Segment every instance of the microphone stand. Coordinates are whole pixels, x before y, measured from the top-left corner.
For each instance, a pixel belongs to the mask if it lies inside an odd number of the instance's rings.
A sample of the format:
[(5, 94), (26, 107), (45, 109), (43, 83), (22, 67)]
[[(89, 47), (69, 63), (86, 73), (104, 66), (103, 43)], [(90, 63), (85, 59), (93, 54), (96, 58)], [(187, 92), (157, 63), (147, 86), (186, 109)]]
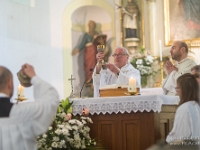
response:
[(86, 82), (84, 81), (83, 85), (80, 92), (80, 97), (81, 99), (81, 94), (84, 86)]
[[(81, 94), (84, 86), (86, 83), (86, 81), (84, 81), (83, 85), (80, 92), (80, 97), (81, 99)], [(87, 75), (95, 69), (93, 69), (92, 68), (88, 71)]]

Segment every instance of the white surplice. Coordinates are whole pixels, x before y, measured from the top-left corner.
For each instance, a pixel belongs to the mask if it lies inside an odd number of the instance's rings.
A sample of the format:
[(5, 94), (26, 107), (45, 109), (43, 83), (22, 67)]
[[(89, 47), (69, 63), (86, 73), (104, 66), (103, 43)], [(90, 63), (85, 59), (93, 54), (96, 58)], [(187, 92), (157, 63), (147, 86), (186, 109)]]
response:
[(182, 75), (186, 73), (190, 73), (191, 72), (191, 68), (195, 66), (196, 64), (197, 66), (196, 62), (191, 59), (187, 58), (186, 58), (182, 60), (175, 65), (178, 69), (178, 71), (172, 71), (166, 78), (163, 83), (163, 90), (165, 95), (170, 95), (175, 96), (177, 94), (175, 89), (176, 85), (176, 80)]
[(56, 112), (57, 108), (59, 104), (59, 97), (57, 91), (50, 85), (44, 81), (39, 78), (35, 76), (31, 80), (32, 85), (33, 83), (34, 89), (34, 95), (35, 101), (30, 103), (22, 103), (14, 104), (10, 112), (10, 117), (0, 118), (0, 150), (36, 150), (37, 148), (36, 137), (41, 134), (45, 133), (52, 122), (54, 116)]
[(172, 142), (181, 141), (185, 139), (192, 140), (200, 140), (200, 106), (194, 101), (188, 101), (190, 102), (186, 102), (180, 106), (178, 108), (176, 112), (175, 117), (173, 128), (171, 132), (168, 135), (166, 139), (167, 143)]
[(125, 85), (129, 84), (129, 78), (131, 77), (136, 78), (136, 86), (139, 87), (140, 87), (140, 74), (139, 70), (135, 69), (130, 63), (128, 63), (120, 69), (120, 71), (119, 76), (116, 75), (108, 69), (104, 70), (102, 68), (99, 74), (96, 74), (96, 68), (94, 69), (93, 78), (94, 93), (94, 97), (99, 97), (99, 89), (104, 86), (107, 85), (115, 84), (120, 85)]

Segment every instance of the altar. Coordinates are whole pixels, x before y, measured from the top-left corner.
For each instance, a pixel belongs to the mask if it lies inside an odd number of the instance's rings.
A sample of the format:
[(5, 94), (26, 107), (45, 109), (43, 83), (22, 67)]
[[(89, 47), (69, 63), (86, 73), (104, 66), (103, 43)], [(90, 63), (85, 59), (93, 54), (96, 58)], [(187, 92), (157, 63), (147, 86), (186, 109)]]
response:
[(91, 128), (90, 134), (92, 138), (94, 138), (102, 144), (106, 149), (111, 150), (144, 150), (156, 143), (157, 140), (164, 139), (171, 129), (173, 125), (174, 114), (178, 103), (179, 102), (179, 98), (175, 96), (155, 95), (142, 95), (138, 96), (127, 96), (95, 98), (72, 99), (73, 103), (73, 115), (81, 115), (83, 107), (90, 110), (90, 116), (94, 123), (90, 126)]

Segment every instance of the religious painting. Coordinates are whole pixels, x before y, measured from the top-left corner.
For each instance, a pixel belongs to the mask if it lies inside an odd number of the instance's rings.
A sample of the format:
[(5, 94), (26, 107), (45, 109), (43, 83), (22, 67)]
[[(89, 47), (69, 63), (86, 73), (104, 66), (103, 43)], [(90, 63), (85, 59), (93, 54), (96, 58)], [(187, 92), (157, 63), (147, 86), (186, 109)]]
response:
[(164, 1), (165, 15), (165, 43), (166, 45), (170, 45), (175, 41), (179, 40), (188, 41), (188, 40), (192, 42), (193, 40), (197, 40), (200, 36), (200, 1), (198, 0), (166, 0)]

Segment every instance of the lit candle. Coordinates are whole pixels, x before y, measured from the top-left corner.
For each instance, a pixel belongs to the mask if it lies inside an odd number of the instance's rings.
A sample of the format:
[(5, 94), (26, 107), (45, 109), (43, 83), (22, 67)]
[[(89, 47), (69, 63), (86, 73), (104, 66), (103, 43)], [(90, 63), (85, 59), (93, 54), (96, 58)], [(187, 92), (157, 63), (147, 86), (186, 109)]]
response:
[(129, 80), (128, 92), (136, 92), (136, 79), (132, 77), (130, 77)]
[(162, 61), (162, 44), (160, 39), (159, 41), (159, 45), (160, 57), (160, 61)]
[(24, 87), (19, 84), (18, 87), (18, 97), (24, 97)]

